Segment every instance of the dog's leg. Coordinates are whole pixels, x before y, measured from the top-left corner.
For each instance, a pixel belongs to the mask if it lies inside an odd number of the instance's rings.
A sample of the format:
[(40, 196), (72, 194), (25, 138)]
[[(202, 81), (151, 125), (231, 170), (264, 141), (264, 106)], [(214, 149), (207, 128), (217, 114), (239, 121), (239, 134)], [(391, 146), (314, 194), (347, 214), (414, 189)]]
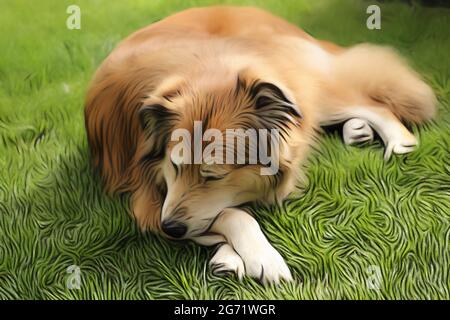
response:
[(242, 260), (245, 267), (245, 274), (260, 280), (263, 283), (277, 283), (281, 280), (291, 281), (292, 277), (288, 267), (281, 256), (270, 244), (264, 235), (255, 219), (246, 212), (242, 210), (234, 208), (227, 208), (220, 214), (210, 231), (224, 235), (228, 245), (231, 246), (223, 248), (223, 254), (229, 256), (229, 259), (236, 258), (230, 249), (233, 249)]
[(358, 118), (367, 122), (380, 136), (384, 143), (386, 148), (384, 158), (389, 159), (392, 153), (399, 154), (407, 153), (413, 151), (418, 144), (418, 140), (416, 138), (400, 121), (388, 108), (380, 106), (354, 106), (340, 109), (338, 112), (331, 114), (330, 118), (326, 118), (321, 121), (324, 124), (339, 123), (354, 118)]
[(374, 137), (373, 131), (368, 122), (362, 119), (354, 118), (349, 120), (344, 124), (343, 129), (343, 139), (345, 144), (349, 145), (362, 144), (366, 142), (371, 142)]
[(232, 247), (228, 243), (220, 244), (215, 254), (211, 260), (209, 264), (211, 268), (213, 273), (218, 275), (223, 274), (230, 274), (228, 273), (236, 274), (240, 280), (245, 274), (245, 270), (244, 263), (242, 259)]
[(227, 242), (224, 236), (220, 234), (210, 234), (197, 237), (190, 239), (201, 245), (207, 246), (218, 245), (217, 250), (213, 257), (210, 261), (209, 264), (214, 274), (218, 275), (225, 274), (236, 274), (240, 280), (245, 274), (245, 269), (244, 264), (241, 258), (237, 253)]

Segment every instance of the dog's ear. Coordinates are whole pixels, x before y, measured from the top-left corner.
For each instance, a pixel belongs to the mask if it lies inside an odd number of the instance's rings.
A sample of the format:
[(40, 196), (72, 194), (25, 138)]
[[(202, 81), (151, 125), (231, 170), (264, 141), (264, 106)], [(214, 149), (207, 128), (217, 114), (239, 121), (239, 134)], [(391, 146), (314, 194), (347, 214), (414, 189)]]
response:
[(138, 114), (141, 127), (144, 132), (146, 139), (149, 140), (150, 151), (146, 157), (146, 158), (159, 159), (164, 157), (164, 152), (171, 135), (171, 132), (174, 127), (175, 122), (179, 119), (179, 113), (164, 106), (159, 104), (154, 104), (150, 105), (145, 105), (140, 108)]
[(255, 107), (259, 116), (263, 119), (265, 124), (268, 129), (273, 128), (281, 128), (286, 127), (288, 123), (292, 123), (296, 125), (300, 125), (300, 121), (303, 117), (299, 107), (289, 99), (282, 89), (272, 83), (264, 82), (257, 82), (251, 89), (250, 93), (253, 99)]

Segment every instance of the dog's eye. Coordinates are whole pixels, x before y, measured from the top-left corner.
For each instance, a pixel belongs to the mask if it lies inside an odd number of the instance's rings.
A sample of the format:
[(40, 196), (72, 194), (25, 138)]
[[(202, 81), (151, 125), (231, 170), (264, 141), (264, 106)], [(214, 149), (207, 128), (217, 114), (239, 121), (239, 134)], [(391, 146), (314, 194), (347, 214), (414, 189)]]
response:
[(223, 175), (221, 176), (206, 176), (205, 178), (205, 182), (214, 181), (220, 180), (224, 178), (225, 176)]
[(202, 170), (200, 173), (202, 177), (203, 177), (205, 182), (214, 181), (220, 180), (224, 178), (226, 176), (225, 172), (224, 174), (218, 174), (217, 172), (205, 171)]

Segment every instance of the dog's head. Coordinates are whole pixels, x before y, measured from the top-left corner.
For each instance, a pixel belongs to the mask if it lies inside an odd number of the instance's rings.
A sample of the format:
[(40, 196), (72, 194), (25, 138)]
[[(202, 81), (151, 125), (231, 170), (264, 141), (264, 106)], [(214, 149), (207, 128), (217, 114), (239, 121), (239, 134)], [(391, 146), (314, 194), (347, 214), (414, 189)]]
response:
[(149, 165), (154, 171), (154, 179), (146, 183), (158, 183), (162, 194), (163, 202), (161, 213), (161, 229), (172, 238), (190, 238), (205, 234), (224, 208), (238, 206), (248, 202), (259, 201), (272, 202), (284, 197), (295, 182), (296, 160), (295, 149), (299, 142), (302, 122), (301, 109), (287, 91), (273, 82), (251, 79), (245, 79), (241, 76), (226, 84), (215, 85), (207, 84), (193, 86), (186, 81), (176, 82), (159, 90), (145, 100), (138, 113), (140, 122), (145, 138), (145, 152), (142, 157), (141, 164), (144, 169)]

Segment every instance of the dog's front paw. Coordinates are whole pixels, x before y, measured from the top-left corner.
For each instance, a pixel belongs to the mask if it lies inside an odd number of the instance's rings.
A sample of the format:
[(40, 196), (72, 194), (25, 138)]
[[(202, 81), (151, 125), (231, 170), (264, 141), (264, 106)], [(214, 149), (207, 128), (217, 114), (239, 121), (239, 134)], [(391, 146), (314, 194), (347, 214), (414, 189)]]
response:
[(372, 129), (369, 125), (367, 121), (358, 118), (354, 118), (349, 120), (344, 124), (343, 129), (343, 137), (345, 144), (349, 145), (360, 144), (367, 142), (371, 142), (374, 137), (374, 133)]
[(416, 146), (418, 145), (418, 141), (416, 137), (411, 133), (406, 130), (404, 132), (400, 133), (389, 138), (387, 142), (384, 157), (385, 160), (388, 160), (393, 153), (398, 154), (402, 154), (409, 153), (415, 150)]
[(240, 280), (244, 276), (245, 272), (244, 264), (241, 258), (236, 252), (230, 245), (225, 243), (219, 247), (217, 251), (211, 260), (209, 264), (212, 270), (213, 274), (219, 275), (226, 274), (236, 274)]
[(271, 283), (278, 284), (281, 280), (292, 281), (293, 279), (290, 271), (284, 260), (278, 252), (273, 247), (268, 244), (268, 245), (262, 248), (254, 248), (251, 253), (242, 256), (245, 266), (245, 270), (247, 275), (257, 279), (264, 284)]

